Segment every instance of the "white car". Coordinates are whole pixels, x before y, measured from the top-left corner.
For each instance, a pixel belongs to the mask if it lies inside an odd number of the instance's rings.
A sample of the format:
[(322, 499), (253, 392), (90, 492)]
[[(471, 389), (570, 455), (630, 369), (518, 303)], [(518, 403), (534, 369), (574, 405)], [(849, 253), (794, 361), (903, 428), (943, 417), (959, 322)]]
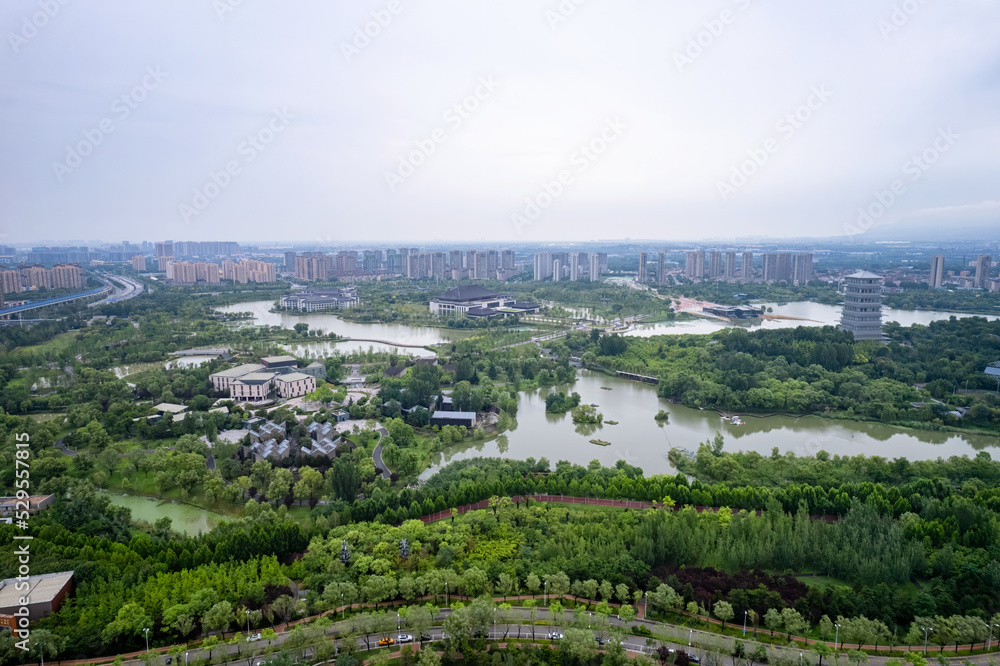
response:
[(410, 634), (398, 634), (397, 639), (398, 643), (408, 643), (413, 641), (413, 636)]
[(247, 642), (251, 642), (261, 640), (262, 636), (261, 633), (255, 633), (248, 636), (247, 636), (246, 640)]
[(548, 635), (548, 639), (551, 640), (559, 640), (563, 639), (563, 634), (558, 632), (550, 632)]

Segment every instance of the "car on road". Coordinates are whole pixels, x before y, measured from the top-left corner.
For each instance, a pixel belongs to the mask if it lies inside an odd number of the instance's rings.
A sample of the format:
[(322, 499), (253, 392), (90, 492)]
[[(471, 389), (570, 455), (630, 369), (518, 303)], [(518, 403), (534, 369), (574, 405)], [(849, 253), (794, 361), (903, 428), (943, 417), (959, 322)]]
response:
[(399, 643), (408, 643), (413, 641), (413, 636), (410, 634), (400, 633), (402, 634), (398, 634), (397, 639)]
[(422, 642), (428, 642), (433, 641), (433, 637), (429, 634), (425, 633), (421, 633), (418, 639)]
[(386, 637), (388, 638), (383, 638), (378, 641), (378, 646), (390, 646), (395, 644), (395, 639), (390, 637)]
[(549, 640), (559, 640), (563, 639), (563, 634), (559, 632), (550, 632), (547, 636)]
[(606, 642), (605, 638), (599, 637), (595, 637), (595, 641), (597, 642), (599, 646), (604, 646)]
[(250, 635), (246, 638), (247, 642), (251, 642), (261, 640), (263, 634), (259, 633), (255, 633)]
[(170, 666), (170, 665), (172, 662), (172, 657), (168, 656), (169, 657), (166, 657), (164, 662), (166, 666)]

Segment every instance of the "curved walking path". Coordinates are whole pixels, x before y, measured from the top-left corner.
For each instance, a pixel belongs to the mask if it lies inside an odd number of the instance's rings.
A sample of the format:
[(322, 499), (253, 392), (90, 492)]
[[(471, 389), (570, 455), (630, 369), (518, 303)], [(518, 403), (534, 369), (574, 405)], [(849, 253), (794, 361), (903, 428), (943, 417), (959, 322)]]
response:
[(391, 474), (389, 471), (382, 458), (382, 438), (389, 435), (385, 427), (380, 425), (375, 431), (379, 434), (379, 439), (372, 453), (372, 459), (376, 469), (381, 471), (382, 478), (387, 479), (391, 479)]

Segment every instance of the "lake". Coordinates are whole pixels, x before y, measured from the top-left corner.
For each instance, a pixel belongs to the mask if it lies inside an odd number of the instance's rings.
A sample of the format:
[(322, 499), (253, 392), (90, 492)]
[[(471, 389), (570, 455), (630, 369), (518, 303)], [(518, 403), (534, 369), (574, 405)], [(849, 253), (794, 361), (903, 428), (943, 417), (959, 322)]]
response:
[(181, 504), (166, 500), (160, 500), (141, 496), (109, 494), (112, 504), (129, 508), (132, 513), (133, 520), (141, 520), (151, 524), (161, 517), (168, 517), (172, 519), (172, 530), (193, 536), (210, 531), (222, 521), (232, 519), (224, 515), (186, 504)]
[(471, 335), (470, 331), (454, 330), (398, 324), (359, 323), (342, 320), (339, 316), (327, 313), (315, 313), (301, 315), (283, 312), (270, 312), (274, 301), (255, 301), (235, 304), (218, 308), (221, 313), (251, 312), (256, 325), (279, 326), (290, 330), (298, 323), (308, 323), (311, 330), (319, 329), (327, 333), (333, 333), (343, 337), (364, 339), (333, 343), (322, 343), (328, 355), (333, 349), (340, 353), (355, 351), (367, 351), (370, 346), (376, 351), (391, 351), (395, 348), (400, 353), (423, 355), (422, 347), (460, 339)]
[[(577, 381), (571, 385), (519, 393), (517, 428), (506, 433), (508, 444), (502, 448), (496, 440), (455, 446), (437, 457), (432, 468), (421, 475), (423, 479), (446, 462), (478, 456), (520, 459), (547, 457), (553, 466), (560, 459), (584, 465), (597, 458), (607, 467), (621, 459), (640, 467), (648, 474), (676, 473), (666, 457), (670, 448), (675, 447), (695, 452), (700, 443), (713, 439), (716, 433), (723, 433), (728, 451), (755, 451), (768, 456), (775, 446), (783, 453), (789, 451), (802, 456), (814, 455), (819, 450), (842, 455), (879, 455), (887, 458), (904, 457), (912, 460), (963, 455), (973, 456), (980, 450), (987, 450), (995, 458), (1000, 455), (1000, 439), (990, 436), (966, 435), (902, 429), (880, 424), (832, 420), (816, 416), (755, 418), (745, 416), (746, 426), (734, 426), (723, 421), (716, 412), (699, 410), (669, 403), (658, 397), (654, 386), (582, 370)], [(570, 414), (554, 415), (545, 412), (545, 397), (551, 389), (579, 393), (586, 404), (596, 403), (605, 420), (619, 421), (618, 425), (582, 427), (573, 425)], [(653, 417), (662, 408), (670, 414), (669, 423), (661, 428)], [(611, 442), (607, 447), (592, 444), (588, 441), (595, 438)]]
[[(799, 326), (813, 326), (836, 325), (840, 320), (842, 305), (830, 305), (809, 301), (782, 304), (772, 303), (753, 303), (754, 306), (772, 307), (773, 312), (767, 314), (790, 318), (747, 320), (730, 323), (714, 319), (701, 317), (691, 320), (650, 324), (640, 324), (624, 335), (650, 337), (654, 335), (705, 334), (733, 326), (739, 326), (753, 330), (792, 328)], [(916, 310), (903, 310), (883, 309), (883, 322), (895, 321), (904, 326), (919, 324), (924, 325), (953, 316), (960, 318), (975, 316), (982, 316), (995, 321), (998, 316), (975, 315), (964, 313)]]

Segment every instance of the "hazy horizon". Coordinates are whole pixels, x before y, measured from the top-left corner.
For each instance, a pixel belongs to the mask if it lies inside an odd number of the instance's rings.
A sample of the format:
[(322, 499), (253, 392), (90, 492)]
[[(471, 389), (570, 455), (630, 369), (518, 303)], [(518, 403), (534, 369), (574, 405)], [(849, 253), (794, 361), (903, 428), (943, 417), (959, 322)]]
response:
[(493, 4), (444, 1), (428, 6), (385, 0), (332, 6), (312, 0), (291, 7), (222, 0), (186, 5), (158, 0), (140, 4), (111, 0), (96, 6), (62, 0), (15, 0), (0, 7), (5, 43), (0, 71), (0, 155), (1, 243), (22, 245), (69, 238), (215, 240), (267, 243), (357, 244), (378, 237), (386, 244), (695, 241), (824, 239), (880, 230), (1000, 229), (1000, 116), (1000, 0), (975, 0), (958, 4), (887, 0), (811, 4), (733, 0), (667, 6), (574, 0)]

